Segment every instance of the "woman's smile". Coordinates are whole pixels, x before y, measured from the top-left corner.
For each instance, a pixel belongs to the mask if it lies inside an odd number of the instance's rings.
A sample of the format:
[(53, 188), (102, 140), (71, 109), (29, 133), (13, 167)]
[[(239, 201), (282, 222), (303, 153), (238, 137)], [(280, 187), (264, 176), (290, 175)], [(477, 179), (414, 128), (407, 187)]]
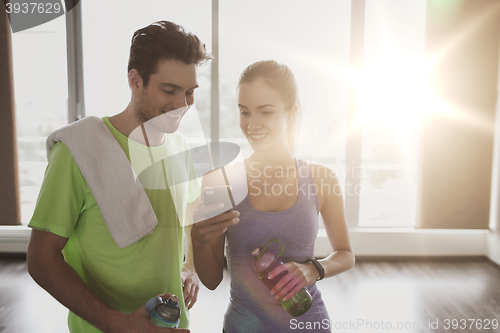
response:
[(269, 134), (267, 133), (262, 133), (264, 134), (256, 133), (251, 133), (247, 132), (248, 136), (251, 140), (255, 142), (255, 141), (259, 141), (266, 137)]

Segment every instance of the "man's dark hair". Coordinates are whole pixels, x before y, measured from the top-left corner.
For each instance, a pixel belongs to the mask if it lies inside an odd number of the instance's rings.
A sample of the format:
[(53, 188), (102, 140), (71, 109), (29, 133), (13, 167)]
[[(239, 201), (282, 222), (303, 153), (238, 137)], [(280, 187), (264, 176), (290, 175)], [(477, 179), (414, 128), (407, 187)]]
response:
[(213, 59), (213, 56), (206, 51), (205, 46), (196, 35), (185, 31), (183, 27), (168, 21), (158, 21), (136, 31), (132, 38), (128, 67), (128, 72), (133, 69), (136, 69), (143, 80), (144, 86), (148, 85), (151, 75), (156, 72), (159, 60), (177, 60), (187, 64), (203, 65)]

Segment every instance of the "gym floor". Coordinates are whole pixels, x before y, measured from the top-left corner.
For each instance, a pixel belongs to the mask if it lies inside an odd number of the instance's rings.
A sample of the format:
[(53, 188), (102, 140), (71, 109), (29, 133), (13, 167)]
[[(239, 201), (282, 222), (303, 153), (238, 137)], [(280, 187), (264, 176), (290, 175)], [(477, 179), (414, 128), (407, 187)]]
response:
[[(331, 328), (336, 332), (396, 332), (500, 332), (500, 326), (495, 329), (494, 323), (500, 321), (500, 268), (485, 258), (463, 258), (459, 259), (358, 260), (353, 270), (317, 283), (321, 291), (331, 318)], [(4, 256), (0, 257), (0, 333), (67, 333), (67, 310), (36, 284), (27, 273), (25, 256)], [(222, 332), (222, 323), (229, 297), (229, 278), (226, 271), (224, 280), (214, 292), (202, 287), (197, 304), (191, 311), (191, 332), (218, 333)], [(314, 332), (314, 330), (300, 330), (295, 332)]]

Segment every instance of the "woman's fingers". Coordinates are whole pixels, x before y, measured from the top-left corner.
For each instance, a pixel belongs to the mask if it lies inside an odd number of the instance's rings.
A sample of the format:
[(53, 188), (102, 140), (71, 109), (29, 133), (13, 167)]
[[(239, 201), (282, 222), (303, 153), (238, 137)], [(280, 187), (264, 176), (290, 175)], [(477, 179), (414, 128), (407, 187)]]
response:
[[(286, 264), (282, 264), (272, 270), (268, 275), (268, 279), (271, 280), (283, 272), (287, 272), (288, 270)], [(289, 280), (283, 280), (289, 275), (287, 274), (281, 278), (271, 290), (271, 292), (273, 295), (277, 293), (288, 281)]]
[(239, 218), (234, 218), (232, 219), (223, 221), (203, 227), (201, 227), (203, 231), (207, 232), (208, 233), (216, 232), (223, 229), (227, 229), (229, 227), (238, 223), (239, 222)]
[(224, 208), (224, 204), (222, 203), (213, 203), (215, 204), (207, 205), (203, 205), (197, 209), (201, 215), (207, 215), (211, 213)]
[(289, 262), (281, 265), (272, 270), (269, 274), (267, 278), (271, 279), (278, 275), (282, 272), (287, 271), (288, 273), (283, 276), (276, 284), (271, 290), (271, 293), (278, 299), (288, 300), (289, 299), (305, 286), (307, 285), (306, 277), (304, 273), (297, 263), (293, 262)]
[(300, 291), (303, 287), (301, 284), (297, 284), (296, 286), (283, 297), (283, 301), (287, 301), (288, 300)]
[(270, 280), (279, 275), (281, 272), (288, 271), (288, 267), (287, 264), (281, 264), (272, 270), (268, 275), (268, 279), (270, 279)]
[(205, 221), (197, 223), (192, 227), (191, 234), (194, 239), (200, 243), (205, 243), (210, 241), (217, 237), (226, 232), (227, 228), (238, 223), (239, 221), (239, 212), (235, 212), (225, 213), (209, 219)]
[(292, 274), (288, 273), (279, 280), (277, 284), (273, 287), (273, 291), (275, 291), (274, 295), (276, 299), (280, 299), (290, 291), (296, 284), (296, 282)]
[(195, 212), (193, 220), (194, 220), (195, 224), (202, 225), (208, 225), (221, 222), (227, 220), (238, 217), (240, 212), (236, 211), (232, 211), (219, 214), (215, 216), (209, 217), (208, 217), (202, 212), (206, 211), (205, 208), (209, 206), (204, 206)]

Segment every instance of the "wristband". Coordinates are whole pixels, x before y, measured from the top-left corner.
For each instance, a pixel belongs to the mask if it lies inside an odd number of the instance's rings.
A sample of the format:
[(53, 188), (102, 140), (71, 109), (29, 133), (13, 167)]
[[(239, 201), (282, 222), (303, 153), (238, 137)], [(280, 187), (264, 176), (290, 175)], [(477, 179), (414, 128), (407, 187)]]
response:
[(310, 258), (305, 261), (307, 262), (311, 262), (315, 267), (318, 271), (320, 276), (318, 278), (316, 281), (322, 280), (324, 278), (325, 274), (323, 266), (317, 260), (313, 258)]

